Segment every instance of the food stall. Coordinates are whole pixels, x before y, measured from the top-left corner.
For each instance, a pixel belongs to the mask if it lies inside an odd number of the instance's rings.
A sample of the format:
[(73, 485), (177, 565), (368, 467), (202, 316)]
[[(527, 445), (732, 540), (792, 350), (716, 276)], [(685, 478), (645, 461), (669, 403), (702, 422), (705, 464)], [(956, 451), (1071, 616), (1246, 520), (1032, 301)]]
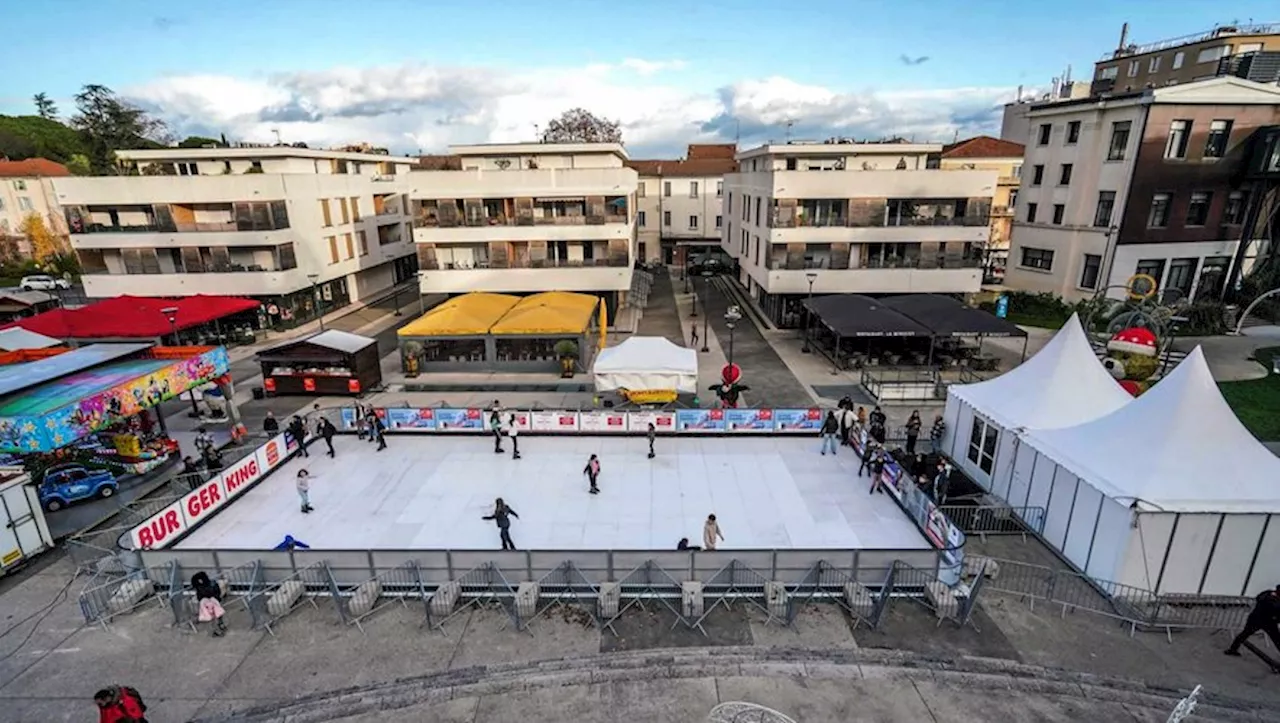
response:
[(327, 330), (307, 338), (286, 343), (261, 352), (254, 358), (262, 365), (263, 389), (267, 395), (359, 395), (380, 385), (382, 380), (379, 356), (375, 339), (337, 330)]

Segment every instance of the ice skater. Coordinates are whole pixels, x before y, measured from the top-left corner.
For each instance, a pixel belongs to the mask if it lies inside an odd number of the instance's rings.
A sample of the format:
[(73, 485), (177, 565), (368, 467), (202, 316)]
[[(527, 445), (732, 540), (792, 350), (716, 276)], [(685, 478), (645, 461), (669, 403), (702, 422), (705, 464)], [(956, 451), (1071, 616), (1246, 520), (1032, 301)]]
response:
[(291, 535), (286, 534), (283, 540), (273, 549), (276, 551), (292, 551), (300, 549), (306, 550), (311, 548), (304, 542), (296, 539)]
[(829, 448), (833, 455), (837, 454), (837, 437), (840, 425), (837, 419), (834, 411), (829, 411), (820, 430), (821, 442), (821, 454), (825, 456)]
[(191, 579), (191, 583), (198, 605), (198, 622), (212, 622), (212, 637), (222, 637), (226, 631), (226, 626), (224, 620), (225, 611), (221, 604), (222, 592), (221, 586), (212, 581), (205, 572), (201, 571), (194, 574)]
[(310, 457), (307, 448), (307, 433), (305, 425), (301, 417), (294, 415), (290, 420), (287, 429), (288, 433), (296, 440), (299, 446), (300, 455), (303, 457)]
[(499, 454), (503, 453), (502, 442), (502, 422), (498, 400), (495, 400), (493, 408), (489, 417), (489, 427), (492, 433), (494, 442), (494, 453)]
[(333, 443), (333, 439), (336, 433), (336, 428), (331, 421), (327, 418), (322, 417), (317, 426), (317, 431), (326, 444), (328, 456), (332, 458), (336, 457)]
[(494, 512), (481, 518), (485, 520), (494, 520), (499, 530), (503, 550), (515, 551), (517, 549), (509, 533), (511, 516), (519, 520), (519, 515), (505, 503), (502, 498), (496, 498)]
[(378, 444), (376, 451), (381, 451), (387, 448), (385, 438), (386, 427), (382, 420), (375, 414), (370, 414), (371, 433), (376, 440)]
[(703, 546), (705, 550), (712, 551), (716, 550), (717, 540), (723, 541), (724, 537), (718, 524), (715, 514), (710, 514), (704, 524), (703, 535)]
[(517, 419), (515, 414), (511, 414), (509, 418), (509, 424), (508, 435), (513, 447), (513, 460), (519, 460), (521, 457), (519, 450), (518, 439), (518, 428)]
[(647, 428), (648, 452), (648, 458), (651, 459), (656, 458), (655, 449), (656, 429), (654, 423), (649, 421)]
[(857, 476), (862, 477), (864, 472), (870, 470), (874, 457), (876, 445), (869, 440), (864, 439), (862, 445), (862, 451), (860, 465), (858, 469)]
[(301, 512), (305, 514), (314, 510), (309, 501), (309, 496), (310, 482), (313, 478), (307, 469), (300, 469), (296, 476), (295, 486), (301, 503)]
[(885, 451), (883, 447), (877, 444), (868, 465), (868, 467), (871, 477), (871, 486), (868, 494), (873, 494), (877, 492), (884, 493), (883, 477), (882, 473), (886, 464)]
[(592, 454), (583, 470), (589, 481), (589, 494), (598, 494), (600, 490), (597, 483), (601, 467), (597, 454)]
[(856, 424), (856, 415), (852, 408), (852, 401), (845, 397), (837, 413), (837, 417), (839, 421), (839, 440), (841, 446), (850, 446), (851, 443), (850, 436)]

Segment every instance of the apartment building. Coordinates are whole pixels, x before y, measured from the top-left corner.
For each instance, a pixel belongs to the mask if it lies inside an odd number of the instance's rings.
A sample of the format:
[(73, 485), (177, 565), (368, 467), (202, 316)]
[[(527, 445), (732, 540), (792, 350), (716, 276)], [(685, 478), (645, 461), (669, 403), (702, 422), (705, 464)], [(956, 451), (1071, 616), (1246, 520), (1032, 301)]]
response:
[(179, 296), (198, 294), (234, 294), (262, 299), (272, 324), (307, 318), (364, 298), (414, 276), (416, 259), (408, 227), (405, 175), (414, 160), (383, 155), (282, 147), (136, 150), (116, 153), (130, 176), (55, 178), (54, 188), (71, 233), (71, 243), (81, 263), (86, 294), (93, 299), (122, 295)]
[(1015, 100), (1003, 106), (1000, 139), (1025, 144), (1030, 136), (1031, 124), (1028, 115), (1032, 107), (1046, 103), (1072, 100), (1089, 97), (1091, 85), (1071, 79), (1071, 68), (1069, 65), (1063, 75), (1052, 79), (1049, 91), (1038, 95), (1034, 93), (1025, 93), (1023, 87), (1019, 86)]
[(481, 291), (523, 294), (552, 290), (594, 293), (604, 299), (611, 318), (624, 303), (631, 288), (635, 255), (637, 172), (626, 166), (628, 156), (620, 143), (580, 143), (558, 144), (529, 143), (453, 146), (449, 152), (459, 160), (437, 164), (442, 170), (415, 171), (409, 176), (415, 242), (421, 274), (421, 292), (453, 294)]
[(900, 142), (865, 143), (833, 138), (827, 142), (798, 142), (765, 145), (738, 153), (739, 172), (726, 176), (722, 248), (739, 261), (740, 281), (779, 326), (799, 324), (799, 305), (811, 288), (814, 294), (856, 293), (877, 294), (922, 292), (967, 293), (979, 291), (982, 280), (982, 250), (989, 237), (991, 203), (1001, 171), (993, 169), (941, 169), (942, 145)]
[(1096, 63), (1089, 94), (1126, 93), (1198, 81), (1221, 76), (1230, 76), (1265, 83), (1280, 82), (1280, 23), (1256, 24), (1226, 24), (1201, 32), (1139, 45), (1129, 41), (1129, 28), (1127, 22), (1122, 28), (1119, 45)]
[(663, 160), (632, 160), (627, 165), (638, 173), (636, 226), (638, 242), (638, 258), (646, 262), (659, 261), (670, 266), (683, 266), (696, 255), (719, 248), (723, 219), (724, 176), (737, 171), (736, 144), (689, 144), (686, 158)]
[(1228, 76), (1193, 83), (1161, 87), (1133, 93), (1037, 106), (1030, 112), (1034, 130), (1023, 161), (1022, 185), (1016, 205), (1011, 260), (1005, 283), (1015, 289), (1053, 293), (1071, 301), (1086, 298), (1105, 288), (1109, 296), (1121, 297), (1124, 283), (1136, 274), (1148, 275), (1164, 290), (1188, 297), (1221, 295), (1242, 239), (1251, 240), (1248, 219), (1260, 202), (1245, 173), (1253, 137), (1280, 122), (1280, 88)]
[(1013, 217), (1013, 209), (1016, 204), (1025, 148), (1023, 144), (985, 136), (980, 136), (944, 146), (941, 158), (941, 168), (945, 170), (994, 170), (998, 172), (997, 183), (991, 206), (990, 231), (983, 254), (983, 283), (999, 283), (1003, 280), (1007, 264)]
[(39, 216), (53, 234), (65, 240), (67, 235), (67, 229), (53, 189), (53, 179), (72, 175), (64, 165), (41, 158), (18, 161), (0, 160), (0, 242), (4, 243), (3, 254), (29, 258), (33, 250), (21, 230), (27, 218), (33, 214)]

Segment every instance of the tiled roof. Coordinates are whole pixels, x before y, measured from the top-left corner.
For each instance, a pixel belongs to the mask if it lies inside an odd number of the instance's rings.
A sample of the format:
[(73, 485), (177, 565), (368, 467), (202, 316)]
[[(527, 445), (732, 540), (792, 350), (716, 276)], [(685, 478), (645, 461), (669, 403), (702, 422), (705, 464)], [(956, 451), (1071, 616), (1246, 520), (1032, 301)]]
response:
[(462, 170), (461, 161), (460, 156), (452, 155), (424, 155), (419, 157), (418, 162), (415, 166), (415, 170)]
[(651, 177), (712, 177), (738, 172), (738, 162), (732, 159), (712, 158), (672, 160), (634, 160), (626, 162), (627, 166), (636, 170), (640, 176)]
[(961, 158), (1022, 158), (1025, 153), (1025, 145), (988, 136), (978, 136), (973, 138), (943, 146), (942, 157), (950, 159)]
[(692, 160), (711, 159), (724, 159), (733, 160), (737, 152), (737, 148), (736, 144), (688, 144), (687, 158)]
[(34, 158), (20, 161), (0, 160), (0, 177), (16, 178), (37, 177), (63, 177), (72, 175), (66, 166), (43, 158)]

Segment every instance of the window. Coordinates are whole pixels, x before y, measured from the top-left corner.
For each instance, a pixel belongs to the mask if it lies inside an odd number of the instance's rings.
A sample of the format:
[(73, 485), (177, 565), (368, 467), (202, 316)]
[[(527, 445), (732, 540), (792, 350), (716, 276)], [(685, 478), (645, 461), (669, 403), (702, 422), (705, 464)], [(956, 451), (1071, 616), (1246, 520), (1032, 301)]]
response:
[(30, 198), (25, 196), (18, 196), (18, 206), (21, 211), (33, 211), (34, 207)]
[(1148, 228), (1163, 228), (1167, 226), (1169, 218), (1171, 202), (1171, 193), (1159, 192), (1153, 195), (1147, 223)]
[(643, 198), (647, 196), (646, 188), (647, 184), (643, 181), (638, 183), (637, 190), (637, 198)]
[(666, 197), (670, 197), (672, 194), (672, 185), (670, 181), (663, 181), (663, 195)]
[(1033, 166), (1033, 176), (1031, 185), (1037, 186), (1042, 185), (1044, 173), (1044, 165), (1038, 164)]
[(723, 181), (716, 181), (716, 195), (718, 198), (723, 196)]
[(691, 215), (688, 219), (688, 228), (691, 230), (697, 230), (699, 226), (699, 218), (695, 215)]
[(1073, 168), (1073, 164), (1061, 164), (1059, 185), (1065, 186), (1070, 184)]
[(1232, 120), (1213, 120), (1211, 124), (1203, 155), (1204, 159), (1215, 159), (1224, 157), (1226, 150), (1232, 126)]
[(1096, 290), (1098, 286), (1102, 256), (1093, 254), (1085, 254), (1084, 257), (1079, 287), (1085, 289)]
[(1173, 120), (1171, 125), (1164, 155), (1165, 159), (1185, 159), (1192, 123), (1188, 120)]
[(23, 191), (27, 190), (27, 185), (25, 180), (21, 179), (13, 180), (13, 187), (18, 191)]
[(1178, 258), (1172, 260), (1169, 267), (1169, 274), (1165, 285), (1165, 289), (1175, 289), (1181, 292), (1180, 298), (1186, 299), (1190, 297), (1199, 259), (1195, 258)]
[(644, 227), (646, 224), (646, 211), (637, 211), (637, 225), (640, 227)]
[(715, 228), (718, 229), (722, 228), (722, 221), (723, 217), (717, 214), (715, 222)]
[(1135, 266), (1135, 274), (1148, 276), (1155, 280), (1156, 287), (1160, 286), (1164, 272), (1165, 263), (1165, 259), (1140, 259)]
[(1029, 247), (1022, 247), (1021, 261), (1020, 265), (1027, 268), (1049, 271), (1052, 269), (1053, 260), (1055, 251), (1048, 249), (1041, 249)]
[(755, 225), (760, 227), (761, 223), (761, 200), (758, 196), (754, 201), (755, 213), (754, 212), (755, 219)]
[(730, 192), (727, 197), (725, 209), (726, 213), (732, 213), (733, 207), (733, 196), (731, 192)]
[(338, 199), (341, 218), (341, 222), (343, 225), (350, 223), (349, 206), (348, 199), (344, 197)]
[(1162, 58), (1161, 56), (1156, 56), (1151, 58), (1149, 62), (1148, 73), (1157, 73), (1160, 69)]
[(355, 248), (353, 236), (351, 233), (345, 233), (344, 236), (346, 255), (347, 260), (353, 259), (355, 256)]
[(699, 183), (696, 181), (691, 181), (689, 185), (689, 198), (699, 198)]
[(663, 211), (663, 226), (671, 226), (671, 211)]
[(1035, 223), (1038, 209), (1038, 203), (1032, 202), (1027, 204), (1027, 216), (1026, 221), (1029, 223)]
[(1065, 144), (1069, 145), (1078, 143), (1081, 127), (1081, 121), (1072, 121), (1068, 123)]
[(319, 202), (321, 206), (323, 221), (323, 226), (328, 227), (333, 225), (332, 223), (329, 199), (320, 199)]
[(1132, 122), (1131, 121), (1113, 122), (1107, 160), (1114, 161), (1124, 160), (1129, 140)]
[(1229, 225), (1241, 225), (1244, 221), (1245, 209), (1244, 196), (1243, 192), (1235, 191), (1228, 195), (1223, 212), (1223, 223)]
[(329, 247), (330, 257), (330, 263), (335, 264), (339, 262), (339, 257), (337, 240), (337, 236), (330, 236), (326, 238)]
[(1185, 226), (1204, 226), (1207, 222), (1212, 195), (1210, 192), (1193, 192), (1190, 197), (1186, 218)]
[(1115, 191), (1100, 191), (1095, 214), (1094, 227), (1106, 227), (1110, 225), (1112, 217), (1116, 195)]
[(1099, 73), (1098, 78), (1100, 80), (1114, 80), (1118, 75), (1119, 70), (1117, 66), (1111, 66), (1102, 69)]
[(1048, 144), (1050, 140), (1052, 128), (1052, 124), (1040, 124), (1038, 131), (1038, 145), (1043, 146)]
[(1008, 200), (1008, 206), (1010, 210), (1014, 209), (1017, 205), (1018, 193), (1018, 189), (1014, 188), (1009, 191)]
[(1198, 54), (1196, 63), (1205, 63), (1216, 62), (1228, 54), (1228, 46), (1224, 45), (1201, 50)]
[(1185, 60), (1185, 52), (1176, 52), (1172, 62), (1171, 69), (1176, 70), (1180, 69), (1183, 65)]
[(1053, 208), (1052, 224), (1056, 225), (1060, 225), (1063, 223), (1065, 212), (1065, 204), (1055, 204)]
[(994, 459), (998, 443), (999, 435), (998, 428), (975, 416), (973, 422), (967, 456), (970, 461), (976, 464), (984, 473), (991, 474), (994, 466)]
[(366, 233), (364, 230), (355, 232), (359, 243), (360, 255), (363, 256), (368, 255), (369, 251)]
[(1136, 60), (1131, 60), (1128, 66), (1127, 72), (1127, 76), (1131, 78), (1137, 76), (1140, 66), (1140, 62)]

